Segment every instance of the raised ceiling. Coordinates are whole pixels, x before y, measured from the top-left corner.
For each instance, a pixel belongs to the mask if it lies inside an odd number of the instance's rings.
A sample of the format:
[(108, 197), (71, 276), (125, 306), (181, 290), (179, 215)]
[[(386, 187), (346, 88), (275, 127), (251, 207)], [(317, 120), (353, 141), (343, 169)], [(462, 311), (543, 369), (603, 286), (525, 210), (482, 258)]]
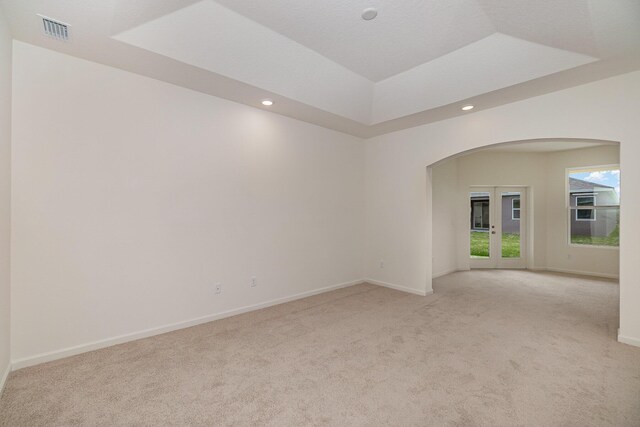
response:
[[(435, 0), (374, 1), (366, 0), (344, 1), (296, 1), (282, 0), (262, 1), (240, 0), (218, 0), (218, 3), (316, 52), (373, 82), (380, 81), (447, 54), (495, 33), (496, 29), (477, 1), (473, 0)], [(373, 6), (380, 10), (376, 20), (368, 22), (360, 19), (361, 10)]]
[[(277, 101), (271, 111), (364, 137), (464, 114), (459, 107), (466, 102), (476, 104), (474, 111), (611, 76), (640, 68), (640, 1), (632, 0), (271, 0), (43, 0), (0, 0), (17, 39), (254, 106), (267, 96)], [(64, 43), (42, 37), (37, 13), (69, 23), (72, 27), (72, 42)], [(359, 16), (366, 7), (378, 8), (377, 19), (365, 22)]]

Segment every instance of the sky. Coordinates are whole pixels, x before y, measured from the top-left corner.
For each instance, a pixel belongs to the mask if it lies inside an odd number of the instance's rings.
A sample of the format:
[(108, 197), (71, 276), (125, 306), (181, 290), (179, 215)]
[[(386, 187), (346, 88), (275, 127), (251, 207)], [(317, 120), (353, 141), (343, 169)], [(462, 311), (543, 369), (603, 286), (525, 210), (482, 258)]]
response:
[(606, 171), (583, 172), (579, 173), (571, 173), (570, 177), (605, 185), (609, 186), (614, 187), (619, 196), (620, 192), (620, 170), (608, 170)]

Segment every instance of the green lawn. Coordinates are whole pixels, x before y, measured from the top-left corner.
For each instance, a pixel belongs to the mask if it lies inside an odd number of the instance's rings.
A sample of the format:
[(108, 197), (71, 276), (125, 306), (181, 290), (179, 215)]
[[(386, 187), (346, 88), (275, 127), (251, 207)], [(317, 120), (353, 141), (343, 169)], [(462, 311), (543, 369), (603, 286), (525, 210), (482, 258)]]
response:
[[(571, 237), (571, 243), (576, 244), (607, 246), (611, 246), (615, 247), (619, 246), (619, 227), (617, 227), (609, 236), (603, 237), (598, 237), (575, 235)], [(472, 257), (489, 257), (489, 232), (471, 231), (471, 235), (470, 239), (471, 249), (470, 253)], [(502, 237), (502, 258), (516, 258), (520, 256), (520, 238), (519, 234), (509, 233), (505, 233)]]
[(605, 246), (619, 246), (619, 226), (617, 226), (615, 230), (606, 237), (597, 237), (577, 235), (571, 235), (571, 243), (576, 244), (592, 245)]
[[(485, 232), (471, 231), (471, 249), (470, 253), (472, 257), (489, 257), (489, 233)], [(502, 236), (502, 258), (516, 258), (520, 256), (520, 235), (513, 233), (504, 233)]]

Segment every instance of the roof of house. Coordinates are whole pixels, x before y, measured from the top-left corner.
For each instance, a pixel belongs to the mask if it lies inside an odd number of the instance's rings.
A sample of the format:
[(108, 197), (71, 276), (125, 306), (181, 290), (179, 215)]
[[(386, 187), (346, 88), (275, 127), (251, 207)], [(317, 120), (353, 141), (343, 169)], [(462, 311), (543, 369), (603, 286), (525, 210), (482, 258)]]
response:
[(609, 186), (602, 184), (587, 181), (575, 178), (569, 177), (570, 189), (571, 193), (577, 192), (592, 191), (596, 190), (607, 191), (613, 191), (614, 187)]

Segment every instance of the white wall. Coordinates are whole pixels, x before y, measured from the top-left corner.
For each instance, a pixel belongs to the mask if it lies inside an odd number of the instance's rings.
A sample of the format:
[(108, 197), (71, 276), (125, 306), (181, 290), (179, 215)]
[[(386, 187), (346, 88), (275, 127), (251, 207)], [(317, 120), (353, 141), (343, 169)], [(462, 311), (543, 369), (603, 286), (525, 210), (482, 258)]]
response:
[[(594, 148), (566, 151), (547, 156), (546, 167), (548, 186), (547, 218), (549, 218), (547, 233), (547, 268), (551, 270), (616, 277), (619, 275), (619, 250), (615, 248), (607, 248), (569, 245), (567, 241), (568, 225), (566, 206), (566, 191), (563, 185), (566, 181), (566, 168), (614, 164), (618, 164), (620, 160), (619, 149), (614, 146), (603, 146)], [(625, 170), (621, 170), (621, 180), (625, 179)], [(632, 192), (634, 187), (630, 186), (624, 189)], [(628, 168), (636, 168), (632, 163)], [(621, 191), (621, 198), (626, 198)], [(620, 231), (626, 236), (626, 231)], [(640, 197), (639, 193), (634, 197)]]
[(432, 240), (437, 246), (437, 250), (433, 254), (433, 278), (438, 277), (454, 271), (458, 269), (457, 255), (458, 247), (456, 243), (458, 231), (457, 217), (459, 208), (458, 199), (458, 178), (459, 172), (457, 158), (442, 163), (431, 170), (431, 177), (433, 184), (432, 202), (433, 206), (433, 221)]
[[(620, 339), (640, 345), (640, 279), (637, 273), (638, 255), (640, 251), (640, 225), (635, 219), (640, 217), (640, 192), (635, 186), (625, 187), (624, 182), (631, 183), (640, 182), (640, 169), (636, 166), (640, 155), (640, 125), (636, 117), (640, 108), (640, 72), (635, 72), (502, 106), (475, 112), (465, 116), (375, 137), (367, 141), (365, 174), (366, 190), (366, 235), (365, 274), (369, 277), (424, 292), (431, 290), (431, 263), (426, 261), (432, 258), (431, 227), (431, 183), (426, 172), (427, 166), (459, 152), (497, 143), (542, 138), (572, 138), (620, 141), (621, 168), (623, 172), (621, 223), (620, 272), (621, 314)], [(378, 269), (379, 260), (385, 260), (385, 269)]]
[[(347, 135), (23, 43), (14, 42), (13, 178), (12, 355), (17, 367), (51, 358), (46, 355), (90, 343), (362, 279), (363, 209), (363, 141)], [(222, 294), (214, 295), (214, 283), (222, 282)], [(257, 277), (258, 287), (248, 287), (252, 275)]]
[[(431, 183), (426, 166), (458, 152), (499, 142), (539, 138), (575, 137), (621, 141), (623, 182), (640, 182), (640, 169), (633, 167), (640, 156), (640, 129), (634, 117), (640, 109), (640, 73), (633, 73), (457, 118), (377, 137), (367, 141), (125, 72), (14, 41), (12, 260), (12, 357), (18, 366), (85, 349), (84, 345), (194, 319), (369, 277), (420, 292), (431, 291)], [(640, 191), (623, 187), (621, 266), (621, 339), (640, 344), (640, 281), (635, 273), (640, 245)], [(249, 289), (250, 276), (257, 275), (258, 287)], [(216, 281), (223, 285), (221, 296), (212, 292)]]
[(10, 359), (10, 198), (11, 160), (11, 67), (12, 47), (11, 36), (8, 29), (8, 24), (0, 7), (0, 394), (9, 371)]
[[(529, 259), (528, 268), (597, 275), (607, 277), (617, 277), (619, 273), (619, 252), (617, 248), (609, 248), (569, 245), (567, 240), (568, 229), (565, 193), (566, 192), (566, 168), (583, 167), (619, 163), (619, 146), (596, 146), (596, 147), (546, 153), (479, 151), (442, 162), (432, 168), (433, 200), (433, 236), (434, 252), (433, 277), (438, 276), (443, 269), (440, 265), (452, 266), (461, 270), (469, 270), (469, 209), (468, 194), (470, 186), (519, 185), (529, 188), (527, 212), (532, 209), (533, 226), (527, 236), (532, 252), (527, 254)], [(455, 247), (452, 252), (450, 241), (453, 227)], [(451, 182), (458, 184), (452, 189)]]

